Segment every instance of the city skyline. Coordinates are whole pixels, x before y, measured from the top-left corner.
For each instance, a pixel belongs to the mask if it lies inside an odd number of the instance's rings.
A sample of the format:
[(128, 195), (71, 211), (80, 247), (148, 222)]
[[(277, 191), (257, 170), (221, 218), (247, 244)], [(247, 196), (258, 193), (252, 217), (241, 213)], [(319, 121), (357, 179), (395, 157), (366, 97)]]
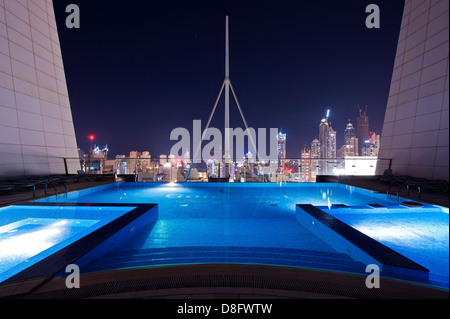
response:
[[(380, 134), (388, 95), (403, 6), (403, 1), (394, 4), (387, 1), (378, 2), (382, 16), (380, 29), (370, 30), (365, 25), (367, 3), (350, 1), (338, 5), (327, 0), (303, 5), (289, 0), (278, 4), (268, 1), (253, 5), (231, 1), (228, 5), (198, 2), (189, 6), (180, 2), (175, 6), (160, 4), (137, 11), (135, 6), (121, 11), (113, 5), (104, 8), (100, 3), (93, 4), (80, 1), (81, 29), (68, 29), (64, 26), (66, 1), (55, 3), (55, 12), (60, 33), (60, 38), (78, 145), (83, 149), (89, 149), (88, 136), (95, 135), (97, 144), (110, 146), (111, 155), (127, 154), (131, 150), (148, 150), (153, 156), (168, 154), (172, 143), (169, 138), (170, 132), (175, 127), (190, 127), (188, 123), (195, 119), (206, 121), (223, 78), (224, 36), (224, 20), (226, 15), (230, 15), (231, 58), (230, 67), (242, 108), (250, 127), (277, 127), (287, 135), (287, 157), (299, 158), (302, 147), (317, 137), (317, 123), (327, 109), (331, 109), (330, 122), (337, 133), (337, 145), (344, 144), (344, 131), (349, 119), (355, 126), (358, 113), (357, 105), (368, 106), (371, 130)], [(238, 113), (231, 111), (231, 127), (244, 127)], [(212, 127), (223, 128), (223, 114), (217, 114), (211, 123)], [(88, 49), (95, 54), (87, 60), (83, 53)]]

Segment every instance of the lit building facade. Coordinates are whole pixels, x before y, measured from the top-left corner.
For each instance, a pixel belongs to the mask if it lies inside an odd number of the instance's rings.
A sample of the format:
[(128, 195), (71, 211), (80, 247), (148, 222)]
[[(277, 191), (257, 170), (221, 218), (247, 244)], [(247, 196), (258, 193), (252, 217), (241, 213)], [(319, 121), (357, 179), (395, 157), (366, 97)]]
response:
[(356, 131), (358, 140), (361, 145), (359, 151), (361, 151), (362, 145), (365, 141), (369, 139), (369, 118), (367, 114), (367, 105), (364, 110), (358, 106), (359, 114), (357, 118), (357, 129)]
[(351, 156), (357, 156), (359, 155), (358, 144), (359, 139), (356, 137), (356, 133), (354, 128), (352, 124), (348, 123), (344, 132), (344, 137), (345, 143), (342, 148), (342, 157)]
[(286, 158), (286, 134), (284, 134), (281, 132), (279, 132), (278, 135), (277, 140), (278, 138), (278, 151), (279, 167), (284, 167), (284, 162)]
[(319, 140), (318, 139), (314, 139), (311, 143), (310, 153), (311, 159), (310, 171), (311, 177), (311, 181), (315, 181), (316, 180), (316, 176), (320, 174), (320, 168), (322, 164), (320, 158), (322, 158), (321, 151), (321, 144)]
[(286, 157), (286, 134), (279, 132), (278, 137), (278, 159), (285, 159)]
[(300, 176), (300, 180), (303, 182), (310, 182), (311, 180), (311, 151), (308, 147), (304, 147), (301, 151), (300, 170), (299, 174)]
[(328, 120), (325, 118), (323, 118), (320, 123), (319, 126), (319, 139), (321, 150), (320, 149), (320, 154), (322, 158), (326, 158), (327, 156), (327, 133), (329, 129), (329, 127)]
[(337, 133), (336, 132), (330, 125), (326, 134), (326, 158), (328, 159), (332, 159), (336, 158), (336, 137)]
[(380, 135), (374, 134), (376, 133), (371, 133), (369, 140), (365, 141), (364, 145), (362, 146), (361, 155), (362, 156), (368, 156), (377, 157), (379, 153), (380, 143)]

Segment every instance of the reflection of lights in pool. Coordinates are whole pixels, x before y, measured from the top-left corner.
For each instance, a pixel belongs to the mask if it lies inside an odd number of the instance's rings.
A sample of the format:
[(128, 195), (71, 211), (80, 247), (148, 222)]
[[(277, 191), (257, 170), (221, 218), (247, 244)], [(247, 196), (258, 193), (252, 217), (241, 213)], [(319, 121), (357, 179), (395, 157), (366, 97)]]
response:
[(36, 254), (54, 245), (56, 243), (51, 239), (60, 234), (63, 230), (62, 228), (52, 227), (53, 225), (42, 229), (24, 234), (11, 237), (0, 241), (0, 259), (10, 259), (18, 257), (28, 257)]
[(415, 239), (420, 237), (413, 232), (409, 231), (402, 227), (396, 226), (387, 226), (385, 225), (380, 227), (375, 225), (367, 226), (362, 226), (354, 225), (353, 227), (372, 238), (383, 240), (381, 239)]
[(66, 225), (68, 222), (66, 220), (62, 220), (60, 221), (59, 221), (53, 224), (49, 225), (49, 227), (57, 227)]

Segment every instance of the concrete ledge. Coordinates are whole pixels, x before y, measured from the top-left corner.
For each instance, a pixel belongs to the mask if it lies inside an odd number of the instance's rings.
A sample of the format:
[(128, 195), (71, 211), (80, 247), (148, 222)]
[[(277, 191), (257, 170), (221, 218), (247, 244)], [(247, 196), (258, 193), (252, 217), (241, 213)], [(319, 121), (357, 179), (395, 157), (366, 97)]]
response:
[(325, 271), (293, 267), (283, 267), (259, 265), (227, 264), (204, 264), (202, 265), (181, 265), (165, 267), (137, 268), (100, 272), (81, 275), (80, 289), (66, 289), (64, 277), (54, 278), (32, 292), (16, 297), (26, 299), (74, 299), (95, 298), (118, 299), (159, 298), (166, 299), (209, 298), (234, 299), (263, 298), (317, 298), (321, 299), (328, 298), (395, 299), (400, 298), (413, 299), (417, 298), (444, 299), (448, 298), (448, 291), (404, 281), (388, 279), (383, 279), (379, 289), (370, 289), (365, 286), (366, 275), (361, 275), (330, 271)]

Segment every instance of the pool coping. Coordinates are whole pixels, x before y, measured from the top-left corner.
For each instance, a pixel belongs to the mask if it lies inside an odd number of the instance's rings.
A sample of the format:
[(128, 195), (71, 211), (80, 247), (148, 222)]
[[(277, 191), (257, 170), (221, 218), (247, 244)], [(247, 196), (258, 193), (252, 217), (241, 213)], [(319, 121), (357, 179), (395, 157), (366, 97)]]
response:
[(27, 202), (12, 206), (60, 207), (62, 206), (69, 207), (129, 207), (133, 209), (118, 217), (85, 236), (66, 246), (45, 258), (0, 283), (0, 288), (18, 286), (24, 282), (34, 282), (35, 285), (27, 285), (28, 290), (34, 289), (36, 285), (41, 285), (44, 282), (50, 279), (57, 273), (70, 264), (84, 256), (121, 231), (147, 213), (156, 208), (154, 215), (158, 215), (157, 210), (158, 204), (137, 204), (121, 203), (117, 204), (105, 203), (60, 203), (38, 202)]
[(127, 299), (164, 299), (217, 298), (221, 299), (290, 298), (299, 299), (303, 298), (336, 299), (346, 298), (373, 299), (448, 299), (448, 290), (412, 282), (392, 279), (384, 279), (379, 289), (368, 289), (365, 284), (366, 276), (362, 274), (343, 273), (334, 271), (282, 266), (233, 264), (212, 264), (179, 265), (111, 270), (93, 273), (81, 274), (81, 289), (66, 289), (64, 277), (55, 277), (31, 293), (18, 297), (22, 299)]
[[(388, 276), (392, 275), (397, 277), (422, 281), (429, 281), (429, 270), (421, 265), (413, 261), (381, 243), (366, 235), (317, 207), (310, 204), (296, 204), (297, 220), (320, 237), (321, 232), (324, 231), (333, 238), (327, 240), (334, 248), (341, 252), (346, 253), (352, 257), (366, 264), (377, 264), (382, 272)], [(303, 220), (298, 216), (302, 211), (308, 215), (303, 214)], [(326, 227), (316, 227), (322, 225)]]

